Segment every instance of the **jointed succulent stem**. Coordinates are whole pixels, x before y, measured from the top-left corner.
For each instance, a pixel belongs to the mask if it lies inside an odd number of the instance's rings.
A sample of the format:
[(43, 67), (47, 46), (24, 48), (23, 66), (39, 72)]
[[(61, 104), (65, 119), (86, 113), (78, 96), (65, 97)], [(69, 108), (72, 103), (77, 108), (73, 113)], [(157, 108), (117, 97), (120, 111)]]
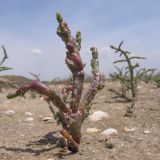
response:
[[(57, 12), (57, 20), (59, 25), (57, 29), (57, 33), (60, 38), (64, 41), (66, 49), (67, 49), (65, 61), (72, 74), (72, 79), (71, 83), (67, 86), (63, 88), (62, 93), (62, 98), (58, 95), (57, 95), (55, 91), (49, 88), (43, 84), (38, 80), (31, 81), (30, 83), (26, 84), (18, 89), (15, 93), (8, 94), (8, 98), (12, 98), (24, 95), (28, 90), (32, 90), (36, 91), (41, 94), (46, 96), (45, 99), (48, 104), (51, 111), (56, 120), (61, 123), (63, 128), (60, 132), (69, 145), (69, 149), (73, 152), (78, 152), (78, 147), (80, 143), (81, 137), (81, 129), (82, 123), (89, 113), (91, 106), (91, 102), (95, 96), (98, 92), (100, 90), (104, 87), (104, 78), (99, 72), (98, 52), (96, 48), (92, 47), (91, 49), (92, 53), (91, 67), (92, 67), (93, 78), (94, 80), (90, 87), (88, 92), (85, 95), (83, 99), (81, 98), (82, 94), (83, 85), (85, 74), (83, 70), (84, 69), (84, 65), (81, 59), (79, 52), (81, 48), (81, 33), (78, 31), (75, 39), (71, 34), (71, 32), (66, 22), (64, 22), (62, 16)], [(55, 111), (52, 105), (56, 106), (59, 112), (55, 112)], [(69, 103), (67, 99), (71, 92), (71, 99)]]
[[(115, 53), (119, 53), (120, 58), (122, 55), (124, 58), (125, 59), (118, 60), (113, 63), (121, 63), (125, 62), (127, 63), (127, 67), (125, 67), (125, 70), (119, 69), (117, 66), (116, 68), (118, 71), (118, 73), (111, 74), (111, 77), (115, 79), (120, 81), (121, 86), (121, 90), (120, 93), (117, 91), (113, 89), (111, 89), (109, 90), (117, 95), (116, 97), (118, 97), (126, 99), (128, 101), (132, 101), (131, 104), (131, 106), (127, 108), (128, 113), (131, 112), (129, 113), (133, 112), (133, 107), (134, 109), (135, 102), (137, 99), (137, 81), (144, 75), (149, 72), (151, 72), (154, 70), (152, 69), (147, 69), (149, 70), (144, 69), (136, 70), (139, 66), (139, 64), (138, 63), (134, 64), (133, 65), (132, 60), (141, 59), (146, 59), (143, 57), (134, 56), (130, 56), (131, 54), (130, 52), (126, 51), (124, 51), (121, 47), (123, 43), (123, 40), (118, 47), (113, 46), (111, 45), (110, 47), (115, 50)], [(129, 90), (131, 93), (131, 97), (129, 97), (128, 98), (127, 93)]]
[(93, 100), (95, 96), (98, 92), (99, 90), (103, 89), (104, 85), (104, 76), (100, 74), (99, 69), (98, 52), (97, 48), (93, 47), (90, 49), (92, 52), (92, 56), (91, 63), (93, 78), (94, 80), (92, 84), (91, 84), (89, 89), (83, 98), (82, 103), (81, 105), (84, 111), (84, 118), (86, 118), (89, 113), (89, 112), (91, 108), (91, 103)]

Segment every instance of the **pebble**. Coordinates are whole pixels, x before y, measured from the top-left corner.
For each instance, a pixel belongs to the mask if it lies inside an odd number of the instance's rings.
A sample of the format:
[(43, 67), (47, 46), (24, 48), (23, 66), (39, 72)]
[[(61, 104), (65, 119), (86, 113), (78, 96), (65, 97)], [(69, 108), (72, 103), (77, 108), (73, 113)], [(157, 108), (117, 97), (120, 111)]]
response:
[(107, 129), (100, 133), (103, 135), (107, 136), (114, 135), (118, 134), (118, 131), (116, 129), (110, 128), (108, 129)]
[(41, 97), (40, 100), (43, 101), (44, 101), (44, 97)]
[(8, 110), (3, 113), (10, 116), (14, 114), (16, 112), (13, 110)]
[(23, 133), (22, 135), (21, 133), (20, 137), (24, 137)]
[(45, 117), (44, 116), (43, 121), (47, 121), (52, 120), (54, 119), (51, 117)]
[(109, 117), (110, 116), (106, 113), (102, 111), (97, 111), (95, 112), (91, 115), (89, 117), (90, 120), (95, 122), (103, 119), (108, 119)]
[(135, 127), (131, 128), (125, 127), (124, 126), (123, 131), (128, 133), (131, 132), (135, 131), (136, 130)]
[(97, 97), (100, 99), (105, 98), (105, 96), (99, 96), (101, 97)]
[(25, 112), (25, 115), (27, 116), (31, 116), (34, 115), (30, 112)]
[(86, 131), (88, 133), (96, 133), (100, 131), (102, 131), (96, 128), (87, 128)]
[(148, 130), (144, 130), (143, 133), (145, 134), (147, 134), (152, 133)]
[(26, 122), (30, 122), (34, 120), (32, 117), (29, 117), (25, 119)]
[(143, 89), (143, 86), (140, 85), (136, 88), (140, 90), (141, 89)]

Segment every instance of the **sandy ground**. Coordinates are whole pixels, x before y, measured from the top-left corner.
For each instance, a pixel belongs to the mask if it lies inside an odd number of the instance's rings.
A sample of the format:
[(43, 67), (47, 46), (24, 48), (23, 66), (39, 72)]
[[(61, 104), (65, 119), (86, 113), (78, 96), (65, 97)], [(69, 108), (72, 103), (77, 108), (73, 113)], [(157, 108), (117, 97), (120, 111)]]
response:
[[(139, 98), (135, 106), (135, 112), (137, 116), (136, 118), (126, 118), (124, 115), (127, 103), (117, 102), (111, 99), (112, 95), (107, 89), (107, 88), (118, 85), (116, 82), (106, 82), (106, 87), (96, 97), (94, 101), (91, 113), (98, 110), (106, 112), (110, 115), (109, 119), (105, 119), (97, 122), (93, 122), (87, 118), (82, 127), (83, 135), (79, 153), (73, 154), (69, 153), (63, 158), (67, 160), (160, 160), (160, 89), (154, 87), (153, 85), (149, 84), (140, 83), (139, 87)], [(10, 89), (0, 93), (0, 160), (56, 160), (61, 159), (57, 156), (60, 150), (60, 140), (58, 132), (60, 126), (57, 127), (55, 120), (43, 121), (43, 118), (47, 116), (51, 116), (48, 106), (42, 99), (38, 97), (33, 99), (27, 93), (26, 99), (19, 97), (15, 99), (9, 100), (6, 97), (7, 93), (11, 91)], [(99, 132), (90, 134), (85, 132), (88, 127), (90, 128), (95, 127), (102, 131), (108, 128), (113, 128), (118, 131), (118, 135), (111, 136), (109, 142), (101, 140), (105, 138)], [(135, 128), (135, 130), (128, 133), (123, 131), (124, 127)], [(9, 115), (4, 113), (8, 110), (12, 110), (16, 113)], [(29, 117), (33, 117), (34, 121), (25, 121)], [(108, 143), (114, 144), (112, 149), (108, 148)], [(33, 116), (25, 115), (25, 112), (31, 112)], [(85, 88), (89, 87), (86, 83)], [(61, 86), (57, 86), (59, 89)]]

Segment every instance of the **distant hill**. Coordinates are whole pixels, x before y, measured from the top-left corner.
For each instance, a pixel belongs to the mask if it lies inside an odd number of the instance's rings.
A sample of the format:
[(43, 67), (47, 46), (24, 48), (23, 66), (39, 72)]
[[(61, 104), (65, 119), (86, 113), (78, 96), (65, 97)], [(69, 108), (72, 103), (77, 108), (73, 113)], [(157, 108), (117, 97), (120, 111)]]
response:
[(31, 80), (23, 76), (7, 75), (5, 76), (0, 76), (0, 78), (4, 78), (10, 81), (11, 82), (12, 82), (18, 85), (19, 86), (21, 86), (26, 83), (30, 81)]

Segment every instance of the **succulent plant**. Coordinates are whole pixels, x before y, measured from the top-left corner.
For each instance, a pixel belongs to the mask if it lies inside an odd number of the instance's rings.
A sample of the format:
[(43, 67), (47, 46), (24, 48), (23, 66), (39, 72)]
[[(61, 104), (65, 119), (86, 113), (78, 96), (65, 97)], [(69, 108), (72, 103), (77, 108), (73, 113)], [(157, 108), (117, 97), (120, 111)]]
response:
[[(81, 48), (81, 33), (78, 31), (75, 39), (71, 34), (71, 32), (67, 24), (59, 13), (57, 13), (57, 18), (58, 24), (57, 33), (60, 38), (64, 41), (66, 49), (67, 49), (66, 55), (65, 62), (72, 74), (72, 79), (70, 84), (62, 89), (62, 97), (56, 93), (53, 89), (51, 89), (37, 80), (31, 81), (30, 83), (26, 84), (21, 87), (14, 93), (9, 93), (7, 97), (12, 98), (23, 95), (29, 90), (33, 90), (45, 96), (44, 98), (49, 105), (49, 107), (58, 124), (62, 124), (62, 129), (60, 132), (68, 146), (68, 149), (73, 152), (77, 152), (81, 139), (81, 127), (84, 120), (89, 114), (90, 108), (91, 110), (92, 103), (91, 103), (95, 96), (98, 92), (100, 90), (104, 87), (104, 77), (100, 74), (99, 70), (98, 53), (97, 49), (94, 47), (91, 48), (92, 55), (91, 64), (93, 77), (93, 81), (90, 86), (88, 91), (84, 95), (84, 97), (82, 97), (83, 84), (85, 75), (84, 70), (84, 63), (83, 63), (79, 52)], [(67, 100), (69, 96), (70, 96), (70, 100)]]
[(115, 98), (122, 98), (132, 103), (131, 104), (131, 105), (127, 107), (126, 114), (124, 115), (128, 116), (132, 116), (134, 106), (137, 99), (137, 84), (139, 80), (141, 80), (142, 77), (147, 75), (147, 73), (151, 73), (156, 69), (147, 69), (143, 68), (139, 69), (140, 65), (138, 63), (134, 62), (136, 63), (131, 62), (137, 60), (145, 59), (144, 57), (134, 56), (131, 55), (131, 52), (123, 50), (121, 47), (122, 47), (123, 41), (118, 45), (120, 46), (116, 47), (112, 45), (110, 46), (114, 51), (115, 49), (115, 53), (119, 54), (120, 57), (124, 57), (123, 58), (114, 62), (114, 64), (121, 63), (125, 63), (126, 65), (122, 68), (120, 69), (119, 67), (115, 66), (117, 70), (117, 72), (115, 72), (112, 74), (110, 74), (111, 78), (119, 81), (121, 85), (121, 89), (117, 91), (117, 90), (111, 88), (111, 89), (108, 90), (112, 92), (116, 95)]

